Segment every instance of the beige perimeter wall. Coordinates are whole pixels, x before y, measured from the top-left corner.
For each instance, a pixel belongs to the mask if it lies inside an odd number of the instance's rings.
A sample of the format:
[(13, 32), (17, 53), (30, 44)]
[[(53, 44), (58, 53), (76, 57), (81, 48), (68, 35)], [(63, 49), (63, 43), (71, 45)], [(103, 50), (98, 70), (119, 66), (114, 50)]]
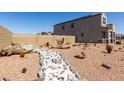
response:
[(12, 33), (7, 29), (1, 26), (0, 27), (0, 49), (6, 47), (11, 44), (12, 40)]
[(13, 35), (12, 36), (12, 42), (22, 44), (29, 44), (38, 45), (42, 45), (46, 43), (47, 42), (48, 42), (53, 45), (57, 44), (56, 43), (56, 39), (60, 39), (64, 38), (66, 44), (67, 42), (71, 43), (75, 43), (75, 36), (66, 36), (52, 35), (48, 36), (50, 35), (31, 35), (19, 34), (15, 34)]

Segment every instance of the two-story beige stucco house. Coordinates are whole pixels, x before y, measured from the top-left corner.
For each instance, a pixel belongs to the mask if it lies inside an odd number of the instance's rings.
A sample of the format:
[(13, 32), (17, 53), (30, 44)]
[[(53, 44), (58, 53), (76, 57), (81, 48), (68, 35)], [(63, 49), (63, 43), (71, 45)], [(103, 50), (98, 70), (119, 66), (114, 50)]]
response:
[(105, 13), (101, 13), (99, 14), (91, 15), (83, 17), (76, 19), (61, 23), (54, 25), (54, 34), (57, 35), (74, 35), (76, 38), (76, 42), (98, 42), (105, 43), (103, 42), (108, 43), (115, 43), (115, 29), (114, 24), (108, 24), (107, 19), (107, 17)]

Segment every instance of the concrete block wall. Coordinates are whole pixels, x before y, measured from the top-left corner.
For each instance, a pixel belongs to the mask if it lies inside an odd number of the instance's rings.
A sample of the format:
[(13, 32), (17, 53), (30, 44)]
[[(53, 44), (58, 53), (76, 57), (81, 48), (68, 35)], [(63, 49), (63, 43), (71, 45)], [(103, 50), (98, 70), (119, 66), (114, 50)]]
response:
[(60, 39), (64, 38), (66, 44), (67, 42), (71, 43), (75, 43), (75, 36), (64, 36), (52, 35), (48, 36), (50, 35), (31, 35), (19, 34), (15, 34), (13, 35), (12, 36), (12, 42), (22, 44), (29, 44), (38, 45), (42, 45), (46, 43), (47, 42), (48, 42), (53, 45), (57, 44), (56, 43), (56, 39)]
[(0, 26), (0, 49), (4, 48), (10, 45), (12, 41), (14, 43), (25, 44), (29, 44), (38, 45), (42, 45), (46, 43), (47, 42), (48, 42), (53, 45), (57, 44), (56, 43), (56, 39), (60, 39), (64, 38), (66, 44), (67, 42), (71, 43), (75, 43), (75, 36), (66, 36), (52, 35), (48, 36), (50, 35), (39, 35), (25, 34), (14, 34), (7, 29), (2, 26)]
[(7, 29), (1, 26), (0, 27), (0, 49), (1, 49), (10, 45), (12, 41), (12, 33)]

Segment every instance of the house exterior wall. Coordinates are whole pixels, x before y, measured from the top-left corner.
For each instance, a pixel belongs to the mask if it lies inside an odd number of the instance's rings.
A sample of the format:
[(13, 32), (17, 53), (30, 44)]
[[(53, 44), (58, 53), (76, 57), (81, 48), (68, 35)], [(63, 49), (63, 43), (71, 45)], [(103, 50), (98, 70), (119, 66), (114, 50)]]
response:
[[(103, 13), (101, 14), (99, 14), (92, 17), (84, 18), (81, 19), (68, 22), (61, 23), (56, 25), (54, 25), (54, 34), (57, 35), (74, 35), (76, 38), (76, 42), (97, 42), (102, 41), (103, 37), (102, 39), (102, 31), (105, 31), (106, 33), (106, 40), (108, 37), (107, 32), (108, 34), (108, 29), (103, 29), (107, 27), (107, 23), (105, 24), (103, 24), (103, 17), (107, 19), (106, 15)], [(73, 23), (74, 24), (74, 28), (71, 28), (71, 24)], [(64, 29), (61, 28), (64, 26)]]
[(7, 29), (1, 26), (0, 27), (0, 49), (1, 49), (10, 45), (12, 41), (12, 33)]

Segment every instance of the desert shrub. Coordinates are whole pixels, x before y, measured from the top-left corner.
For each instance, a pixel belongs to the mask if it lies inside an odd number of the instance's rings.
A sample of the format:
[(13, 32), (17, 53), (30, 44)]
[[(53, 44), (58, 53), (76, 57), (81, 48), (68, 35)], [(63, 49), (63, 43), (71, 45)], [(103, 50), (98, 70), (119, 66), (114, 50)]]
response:
[(118, 50), (122, 50), (122, 48), (118, 48)]
[(46, 42), (45, 46), (48, 47), (50, 46), (49, 42)]
[(23, 49), (21, 49), (19, 50), (20, 56), (20, 57), (24, 57), (25, 55)]
[(18, 45), (13, 45), (8, 47), (7, 47), (0, 50), (0, 57), (5, 56), (9, 56), (19, 54), (21, 56), (19, 57), (24, 57), (26, 53), (29, 53), (33, 50), (27, 50), (23, 48), (22, 48)]
[(86, 54), (83, 52), (80, 53), (82, 54), (84, 58), (86, 58)]
[(28, 70), (25, 68), (24, 68), (22, 69), (22, 73), (24, 73)]
[(113, 48), (113, 46), (108, 44), (107, 43), (106, 48), (107, 52), (110, 53), (112, 52)]
[(87, 47), (88, 47), (88, 44), (87, 43), (83, 44)]
[(18, 43), (11, 42), (11, 44), (12, 46), (19, 45)]
[(71, 42), (66, 42), (66, 45), (69, 45), (70, 43)]
[(10, 80), (4, 77), (3, 76), (3, 80), (6, 81), (10, 81)]
[(39, 72), (38, 74), (37, 72), (37, 77), (40, 78)]
[(42, 45), (37, 45), (42, 48), (44, 46)]
[(94, 43), (94, 46), (98, 45), (96, 44), (98, 43)]
[(81, 52), (81, 55), (80, 55), (73, 56), (80, 59), (85, 59), (86, 58), (86, 54), (83, 52)]
[(0, 56), (8, 56), (12, 55), (12, 51), (8, 48), (9, 49), (1, 49), (0, 52)]
[(64, 42), (64, 38), (58, 40), (56, 40), (58, 45), (62, 45)]
[(57, 40), (56, 38), (57, 45), (58, 43), (59, 48), (62, 48), (62, 46), (64, 43), (64, 38), (60, 39)]
[(117, 40), (116, 43), (117, 44), (121, 45), (122, 43), (122, 41), (121, 40)]

